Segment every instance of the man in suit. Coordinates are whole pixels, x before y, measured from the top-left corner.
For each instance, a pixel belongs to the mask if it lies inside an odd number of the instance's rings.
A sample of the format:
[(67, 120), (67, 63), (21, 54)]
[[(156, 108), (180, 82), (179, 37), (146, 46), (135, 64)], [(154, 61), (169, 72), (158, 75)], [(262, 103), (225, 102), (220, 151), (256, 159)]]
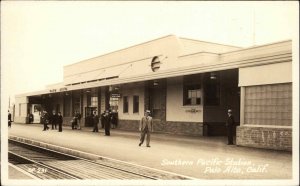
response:
[(58, 112), (57, 122), (58, 124), (58, 128), (59, 128), (58, 132), (62, 132), (62, 128), (63, 118), (61, 114), (61, 112)]
[(52, 130), (55, 129), (57, 129), (57, 116), (55, 111), (54, 110), (51, 116), (51, 120)]
[(228, 117), (226, 122), (227, 130), (228, 141), (228, 145), (233, 145), (233, 128), (235, 127), (235, 123), (234, 118), (232, 114), (232, 110), (230, 108), (228, 111)]
[(44, 125), (44, 127), (43, 131), (45, 131), (49, 129), (48, 125), (49, 121), (49, 115), (46, 110), (45, 112), (44, 110), (44, 113), (42, 117), (42, 121)]
[(11, 124), (12, 120), (11, 118), (11, 114), (8, 109), (8, 127), (11, 128)]
[(109, 110), (106, 110), (104, 115), (103, 118), (103, 122), (105, 130), (105, 134), (106, 136), (110, 136), (110, 130), (111, 126), (110, 124), (111, 120), (111, 116), (109, 112)]
[(94, 111), (92, 118), (93, 116), (93, 123), (94, 129), (93, 127), (93, 132), (98, 132), (98, 128), (99, 118), (97, 114), (96, 115), (96, 111)]
[(140, 123), (139, 129), (141, 132), (141, 136), (139, 145), (140, 147), (143, 143), (145, 138), (145, 135), (147, 135), (146, 142), (147, 147), (150, 147), (150, 133), (153, 132), (153, 126), (152, 117), (150, 117), (150, 110), (146, 110), (145, 115), (141, 120)]

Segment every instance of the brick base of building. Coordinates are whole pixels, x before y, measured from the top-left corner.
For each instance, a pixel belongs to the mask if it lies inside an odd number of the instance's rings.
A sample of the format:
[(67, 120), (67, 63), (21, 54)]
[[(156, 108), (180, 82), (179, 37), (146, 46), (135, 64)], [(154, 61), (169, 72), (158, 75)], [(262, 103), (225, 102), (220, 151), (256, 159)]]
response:
[(236, 143), (237, 145), (244, 146), (260, 148), (268, 149), (281, 150), (292, 151), (292, 127), (268, 126), (245, 125), (237, 127), (237, 131), (236, 136), (237, 134)]
[[(203, 136), (203, 125), (202, 123), (194, 122), (175, 122), (171, 121), (163, 122), (160, 120), (153, 119), (154, 129), (155, 132), (173, 134), (183, 135), (198, 136)], [(139, 120), (119, 120), (118, 125), (118, 129), (125, 130), (134, 131), (138, 131), (139, 127)]]

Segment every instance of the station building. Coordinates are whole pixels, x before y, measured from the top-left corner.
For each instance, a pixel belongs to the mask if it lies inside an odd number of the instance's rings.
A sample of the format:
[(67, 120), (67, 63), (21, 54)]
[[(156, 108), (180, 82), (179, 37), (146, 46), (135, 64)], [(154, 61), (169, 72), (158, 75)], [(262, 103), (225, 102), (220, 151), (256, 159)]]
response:
[[(61, 112), (64, 118), (64, 125), (70, 125), (70, 121), (76, 110), (81, 112), (85, 126), (90, 126), (89, 117), (94, 110), (100, 114), (106, 109), (117, 110), (119, 119), (118, 128), (125, 130), (138, 130), (139, 121), (147, 108), (151, 111), (156, 132), (182, 135), (203, 136), (226, 135), (225, 123), (227, 116), (227, 109), (232, 109), (237, 124), (236, 135), (236, 145), (283, 150), (292, 150), (292, 44), (290, 40), (258, 46), (244, 48), (178, 37), (170, 35), (164, 37), (72, 64), (64, 67), (63, 82), (46, 86), (45, 90), (18, 95), (16, 97), (14, 122), (28, 123), (28, 116), (30, 112), (39, 113), (43, 110)], [(39, 122), (39, 117), (35, 117), (35, 122)]]

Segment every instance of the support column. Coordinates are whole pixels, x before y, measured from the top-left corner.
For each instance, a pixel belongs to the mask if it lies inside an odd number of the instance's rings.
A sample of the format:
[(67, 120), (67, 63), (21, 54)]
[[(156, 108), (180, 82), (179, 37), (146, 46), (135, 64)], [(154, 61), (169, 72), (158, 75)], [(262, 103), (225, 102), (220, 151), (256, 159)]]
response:
[(240, 98), (241, 99), (240, 102), (240, 126), (244, 125), (245, 121), (244, 123), (244, 111), (245, 107), (244, 109), (245, 105), (245, 87), (241, 87)]

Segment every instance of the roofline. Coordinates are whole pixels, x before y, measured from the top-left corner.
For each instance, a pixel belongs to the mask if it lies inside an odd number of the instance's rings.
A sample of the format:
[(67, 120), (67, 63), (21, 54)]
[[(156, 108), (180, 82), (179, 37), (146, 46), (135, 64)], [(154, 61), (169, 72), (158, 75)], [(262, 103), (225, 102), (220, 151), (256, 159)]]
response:
[(253, 46), (237, 50), (223, 53), (221, 53), (222, 55), (225, 54), (237, 52), (247, 50), (256, 48), (265, 47), (271, 45), (272, 45), (288, 42), (292, 42), (292, 39), (287, 39), (289, 40), (286, 40), (275, 42), (265, 44), (261, 45)]
[(172, 37), (176, 37), (176, 35), (170, 34), (171, 35), (167, 35), (159, 38), (153, 39), (149, 41), (144, 42), (134, 45), (121, 49), (114, 51), (110, 52), (97, 56), (91, 58), (85, 59), (81, 61), (67, 65), (63, 66), (66, 67), (71, 66), (79, 63), (93, 59), (100, 57), (101, 57), (111, 54), (125, 50), (129, 49), (130, 48), (137, 47), (135, 46), (143, 45), (147, 43), (148, 43), (158, 40), (169, 37), (174, 36)]
[(179, 37), (179, 39), (192, 40), (192, 41), (201, 42), (213, 44), (217, 45), (228, 46), (237, 48), (241, 48), (242, 50), (243, 47), (231, 45), (226, 44), (216, 43), (207, 41), (192, 39), (183, 37)]

